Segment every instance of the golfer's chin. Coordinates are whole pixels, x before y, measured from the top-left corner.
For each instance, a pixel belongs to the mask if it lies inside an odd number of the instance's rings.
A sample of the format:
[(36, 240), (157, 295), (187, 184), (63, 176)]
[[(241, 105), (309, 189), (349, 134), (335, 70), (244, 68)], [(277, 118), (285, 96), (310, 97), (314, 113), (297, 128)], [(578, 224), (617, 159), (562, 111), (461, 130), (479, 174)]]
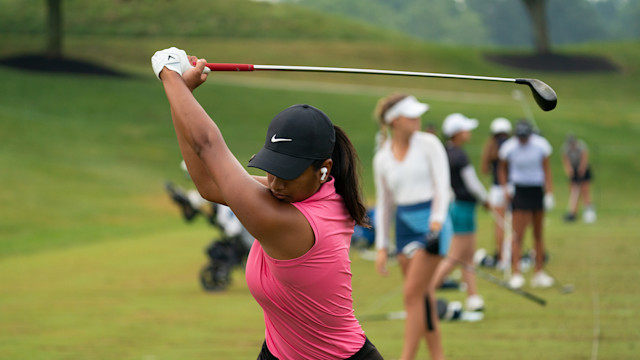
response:
[(291, 203), (291, 200), (289, 196), (278, 192), (271, 191), (272, 195), (280, 201), (288, 203)]

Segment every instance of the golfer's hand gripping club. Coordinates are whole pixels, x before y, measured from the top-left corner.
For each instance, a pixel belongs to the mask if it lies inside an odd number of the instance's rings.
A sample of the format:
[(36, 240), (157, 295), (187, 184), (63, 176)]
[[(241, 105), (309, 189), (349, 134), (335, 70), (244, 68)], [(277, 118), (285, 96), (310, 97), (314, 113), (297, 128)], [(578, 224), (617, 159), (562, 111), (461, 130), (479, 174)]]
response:
[[(174, 71), (181, 75), (186, 71), (194, 67), (195, 64), (191, 64), (188, 56), (185, 51), (174, 47), (169, 48), (157, 51), (152, 57), (151, 60), (153, 70), (156, 76), (160, 79), (160, 73), (165, 67), (170, 70)], [(211, 70), (207, 67), (205, 67), (205, 72), (209, 72)]]
[(440, 234), (440, 230), (429, 230), (425, 237), (426, 241), (426, 245), (425, 249), (430, 253), (438, 253), (439, 251)]

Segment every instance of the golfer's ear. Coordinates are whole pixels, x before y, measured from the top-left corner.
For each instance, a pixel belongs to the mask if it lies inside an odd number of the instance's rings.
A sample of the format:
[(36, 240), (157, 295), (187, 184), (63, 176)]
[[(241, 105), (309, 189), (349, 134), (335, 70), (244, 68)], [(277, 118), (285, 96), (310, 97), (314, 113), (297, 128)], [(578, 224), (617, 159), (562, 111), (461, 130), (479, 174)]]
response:
[(328, 159), (323, 162), (322, 167), (326, 167), (328, 171), (327, 170), (327, 174), (331, 174), (332, 170), (333, 161), (332, 159)]

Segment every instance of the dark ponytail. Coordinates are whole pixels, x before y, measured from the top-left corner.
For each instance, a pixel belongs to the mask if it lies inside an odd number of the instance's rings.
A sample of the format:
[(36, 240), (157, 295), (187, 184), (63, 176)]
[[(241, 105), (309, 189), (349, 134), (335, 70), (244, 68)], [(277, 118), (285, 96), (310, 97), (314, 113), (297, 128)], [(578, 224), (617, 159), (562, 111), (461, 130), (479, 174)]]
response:
[[(335, 144), (332, 156), (333, 163), (330, 175), (334, 177), (336, 192), (342, 196), (348, 211), (357, 224), (363, 226), (367, 226), (367, 217), (360, 184), (360, 166), (359, 159), (354, 147), (345, 132), (339, 127), (334, 125), (336, 138)], [(319, 168), (323, 161), (319, 161), (316, 167)]]

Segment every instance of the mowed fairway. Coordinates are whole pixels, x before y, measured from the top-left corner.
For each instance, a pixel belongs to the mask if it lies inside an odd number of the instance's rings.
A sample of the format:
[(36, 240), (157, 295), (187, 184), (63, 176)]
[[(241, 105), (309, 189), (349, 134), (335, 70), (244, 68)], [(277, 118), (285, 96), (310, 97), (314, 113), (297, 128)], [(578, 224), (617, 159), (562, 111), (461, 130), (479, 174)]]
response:
[[(154, 50), (179, 43), (168, 40), (143, 41), (104, 39), (102, 48), (82, 37), (68, 39), (72, 54), (89, 59), (99, 58), (134, 75), (126, 79), (34, 73), (0, 67), (0, 170), (0, 359), (254, 359), (264, 338), (262, 313), (247, 290), (240, 268), (233, 275), (234, 282), (225, 293), (205, 293), (197, 283), (197, 273), (206, 260), (203, 249), (217, 233), (201, 219), (186, 225), (164, 191), (165, 179), (190, 186), (178, 166), (180, 158), (161, 84), (153, 78), (148, 61)], [(488, 76), (537, 77), (552, 85), (559, 95), (558, 109), (548, 113), (533, 108), (537, 123), (555, 148), (552, 157), (557, 207), (549, 213), (545, 229), (550, 258), (548, 268), (560, 283), (576, 285), (573, 293), (563, 294), (556, 288), (541, 290), (524, 288), (547, 300), (545, 308), (478, 278), (487, 306), (484, 320), (476, 323), (443, 323), (444, 345), (448, 359), (636, 359), (640, 350), (638, 264), (638, 196), (640, 117), (637, 43), (570, 50), (611, 56), (623, 69), (621, 73), (580, 74), (530, 73), (485, 63), (478, 52), (418, 45), (409, 50), (374, 44), (322, 43), (322, 50), (299, 43), (192, 40), (183, 42), (214, 62), (216, 54), (236, 54), (238, 62), (268, 62), (296, 65), (371, 67), (402, 70), (453, 72)], [(284, 74), (222, 74), (212, 78), (195, 93), (220, 126), (230, 147), (243, 163), (260, 148), (269, 118), (289, 104), (308, 102), (321, 108), (349, 133), (361, 156), (366, 196), (374, 204), (371, 162), (376, 126), (370, 117), (377, 98), (395, 90), (410, 91), (433, 107), (424, 120), (440, 124), (447, 113), (462, 112), (481, 121), (467, 150), (476, 165), (492, 118), (503, 115), (513, 120), (523, 115), (521, 105), (510, 96), (520, 85), (475, 83), (459, 80), (422, 80), (379, 77)], [(559, 155), (561, 143), (569, 130), (591, 144), (595, 177), (593, 193), (599, 220), (591, 225), (561, 222), (568, 196)], [(397, 266), (386, 279), (376, 274), (372, 263), (352, 253), (354, 297), (357, 316), (402, 310), (402, 290)], [(362, 322), (365, 331), (387, 359), (398, 359), (402, 343), (403, 321)], [(492, 251), (492, 218), (479, 210), (479, 246)], [(462, 292), (442, 291), (439, 296), (452, 300), (464, 300)], [(20, 51), (24, 41), (2, 39)], [(529, 235), (525, 247), (532, 247)]]

